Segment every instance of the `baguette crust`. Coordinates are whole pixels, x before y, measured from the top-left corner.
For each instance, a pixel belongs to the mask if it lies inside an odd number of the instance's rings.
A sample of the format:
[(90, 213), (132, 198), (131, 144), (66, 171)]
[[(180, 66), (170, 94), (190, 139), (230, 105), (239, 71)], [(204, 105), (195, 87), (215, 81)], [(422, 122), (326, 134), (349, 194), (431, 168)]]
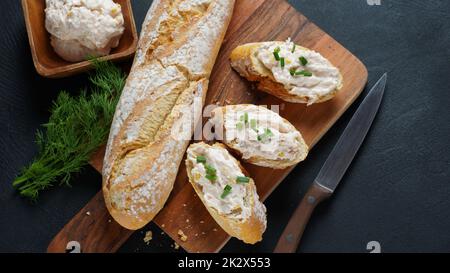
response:
[[(284, 169), (294, 165), (302, 161), (307, 157), (309, 148), (305, 142), (301, 134), (291, 123), (274, 112), (262, 106), (258, 106), (250, 104), (242, 104), (240, 105), (232, 105), (215, 108), (212, 113), (211, 122), (215, 125), (216, 138), (219, 139), (226, 145), (239, 155), (247, 162), (260, 166), (275, 169)], [(256, 119), (259, 123), (258, 117), (266, 118), (270, 119), (270, 124), (276, 128), (271, 130), (280, 130), (285, 134), (289, 133), (296, 137), (287, 140), (283, 138), (283, 143), (280, 143), (282, 137), (281, 136), (272, 140), (276, 143), (270, 151), (266, 153), (261, 153), (259, 149), (254, 150), (250, 149), (249, 143), (241, 143), (241, 141), (248, 141), (251, 137), (248, 131), (242, 140), (239, 135), (234, 135), (235, 131), (228, 134), (227, 128), (235, 127), (237, 120), (226, 120), (230, 117), (238, 117), (240, 113), (253, 113)], [(274, 159), (270, 157), (279, 153), (281, 145), (284, 145), (285, 151), (294, 153)], [(254, 129), (247, 128), (249, 131)]]
[[(339, 73), (340, 84), (333, 91), (321, 96), (316, 100), (312, 102), (310, 98), (306, 96), (302, 96), (289, 92), (288, 87), (283, 84), (276, 81), (271, 70), (265, 67), (263, 63), (257, 58), (256, 53), (262, 46), (275, 45), (281, 45), (285, 43), (280, 41), (273, 41), (269, 42), (250, 43), (239, 46), (233, 50), (230, 56), (231, 66), (243, 77), (250, 81), (257, 82), (257, 88), (260, 90), (275, 96), (285, 101), (295, 103), (303, 103), (310, 104), (323, 102), (332, 99), (341, 88), (343, 79), (341, 74)], [(296, 48), (305, 51), (312, 51), (309, 49), (296, 45)]]
[[(229, 216), (222, 214), (214, 208), (208, 205), (201, 186), (196, 181), (192, 172), (195, 162), (189, 157), (200, 155), (195, 152), (196, 148), (201, 147), (205, 149), (219, 149), (228, 155), (228, 152), (223, 144), (217, 143), (211, 146), (205, 143), (202, 142), (191, 145), (188, 149), (188, 157), (186, 160), (186, 167), (189, 180), (195, 191), (211, 215), (215, 220), (230, 236), (235, 237), (249, 244), (253, 244), (262, 240), (262, 236), (266, 228), (266, 208), (260, 201), (256, 191), (256, 186), (252, 178), (245, 186), (249, 189), (249, 197), (251, 209), (251, 213), (249, 217), (243, 220), (239, 220), (231, 218)], [(239, 162), (230, 155), (238, 168), (247, 176), (249, 175)]]
[[(107, 208), (114, 219), (125, 228), (134, 230), (142, 227), (154, 218), (164, 205), (172, 189), (182, 158), (191, 138), (194, 124), (199, 119), (191, 113), (200, 113), (206, 94), (209, 77), (231, 17), (235, 0), (154, 0), (146, 17), (134, 62), (115, 113), (106, 150), (103, 171), (103, 191)], [(191, 126), (190, 130), (182, 127), (187, 124)]]

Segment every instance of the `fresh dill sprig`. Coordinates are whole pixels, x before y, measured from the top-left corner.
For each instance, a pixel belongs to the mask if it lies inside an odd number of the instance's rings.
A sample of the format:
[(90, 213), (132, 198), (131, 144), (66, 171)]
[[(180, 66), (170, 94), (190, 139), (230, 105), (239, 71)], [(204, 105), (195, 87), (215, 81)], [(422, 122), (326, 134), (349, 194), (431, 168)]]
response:
[(73, 174), (78, 172), (87, 165), (94, 152), (106, 142), (116, 106), (125, 83), (125, 76), (121, 70), (110, 62), (102, 62), (95, 60), (91, 60), (97, 70), (88, 78), (92, 85), (89, 91), (83, 90), (79, 96), (73, 97), (63, 90), (59, 95), (53, 105), (49, 122), (43, 125), (45, 130), (39, 130), (36, 135), (36, 141), (39, 149), (39, 153), (32, 163), (22, 171), (12, 184), (24, 197), (36, 200), (41, 191), (58, 183), (69, 185)]

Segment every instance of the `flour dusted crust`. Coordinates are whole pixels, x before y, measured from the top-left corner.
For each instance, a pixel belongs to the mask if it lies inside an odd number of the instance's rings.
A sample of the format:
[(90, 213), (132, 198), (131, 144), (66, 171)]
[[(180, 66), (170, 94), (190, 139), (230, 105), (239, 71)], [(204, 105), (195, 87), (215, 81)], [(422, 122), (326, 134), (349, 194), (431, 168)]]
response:
[[(212, 113), (212, 117), (210, 120), (215, 126), (216, 137), (233, 150), (241, 155), (242, 159), (250, 163), (260, 166), (276, 169), (283, 169), (294, 165), (302, 161), (307, 157), (309, 149), (301, 134), (291, 123), (266, 107), (247, 104), (232, 105), (215, 108)], [(266, 128), (269, 128), (274, 135), (273, 139), (261, 143), (256, 136), (262, 134)], [(250, 117), (246, 125), (239, 119), (245, 113)], [(253, 118), (258, 125), (252, 129), (250, 124)], [(236, 129), (237, 123), (243, 127)]]
[[(212, 149), (217, 150), (218, 153), (221, 153), (232, 161), (232, 167), (236, 168), (238, 172), (248, 176), (246, 171), (236, 159), (230, 155), (223, 144), (217, 143), (211, 146), (205, 143), (202, 142), (193, 144), (188, 148), (186, 164), (187, 173), (191, 184), (207, 209), (208, 211), (215, 220), (229, 235), (237, 238), (249, 244), (253, 244), (262, 240), (262, 236), (266, 228), (266, 208), (259, 199), (254, 181), (250, 178), (249, 182), (243, 186), (247, 189), (247, 195), (246, 197), (249, 201), (248, 205), (250, 210), (249, 214), (244, 219), (235, 219), (226, 214), (221, 213), (209, 204), (205, 197), (202, 187), (198, 182), (198, 177), (195, 176), (192, 171), (197, 163), (195, 158), (198, 156), (203, 156), (205, 151)], [(225, 173), (218, 173), (218, 175), (228, 176), (231, 174)], [(235, 183), (232, 190), (237, 190)]]
[(146, 16), (134, 62), (115, 113), (105, 154), (103, 172), (103, 191), (107, 208), (114, 219), (125, 228), (134, 230), (142, 227), (150, 221), (162, 208), (172, 190), (179, 166), (192, 134), (192, 130), (186, 130), (181, 125), (190, 124), (193, 128), (196, 118), (192, 114), (194, 106), (199, 114), (206, 95), (209, 77), (233, 11), (234, 0), (155, 0)]
[[(231, 65), (240, 75), (250, 81), (257, 82), (258, 89), (265, 92), (273, 95), (288, 102), (297, 103), (304, 103), (310, 105), (314, 103), (320, 103), (332, 99), (343, 86), (343, 78), (339, 71), (338, 71), (336, 87), (323, 94), (320, 94), (312, 100), (311, 97), (291, 92), (290, 86), (281, 83), (276, 80), (272, 71), (265, 66), (257, 56), (257, 52), (264, 47), (271, 47), (282, 46), (288, 43), (293, 45), (295, 44), (289, 41), (285, 42), (277, 41), (269, 41), (267, 42), (249, 43), (236, 47), (230, 55)], [(307, 48), (296, 45), (296, 50), (306, 52), (313, 54), (317, 54), (317, 53)], [(329, 61), (322, 57), (324, 64), (326, 64), (327, 68), (335, 68)]]

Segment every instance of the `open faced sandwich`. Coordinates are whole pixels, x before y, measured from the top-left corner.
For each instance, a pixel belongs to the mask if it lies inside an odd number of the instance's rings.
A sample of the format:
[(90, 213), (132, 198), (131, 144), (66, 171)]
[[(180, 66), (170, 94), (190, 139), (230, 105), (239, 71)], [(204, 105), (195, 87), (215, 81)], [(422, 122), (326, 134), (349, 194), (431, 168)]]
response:
[(242, 155), (242, 159), (255, 165), (277, 169), (282, 169), (296, 164), (305, 159), (308, 153), (308, 148), (300, 132), (290, 123), (274, 112), (265, 107), (247, 104), (233, 105), (216, 108), (212, 113), (212, 117), (210, 120), (214, 126), (216, 139), (221, 141), (232, 149)]
[(205, 143), (201, 142), (190, 145), (187, 152), (186, 166), (189, 180), (192, 185), (209, 212), (218, 224), (230, 235), (248, 243), (252, 244), (262, 240), (262, 235), (266, 228), (266, 208), (259, 200), (254, 182), (247, 174), (240, 164), (227, 150), (222, 144), (217, 143), (211, 146)]
[(312, 104), (326, 101), (334, 97), (335, 93), (343, 86), (343, 80), (340, 71), (318, 52), (299, 46), (289, 40), (285, 42), (276, 41), (246, 44), (239, 46), (233, 50), (230, 57), (232, 67), (242, 76), (251, 81), (258, 82), (258, 89), (271, 94), (289, 102)]

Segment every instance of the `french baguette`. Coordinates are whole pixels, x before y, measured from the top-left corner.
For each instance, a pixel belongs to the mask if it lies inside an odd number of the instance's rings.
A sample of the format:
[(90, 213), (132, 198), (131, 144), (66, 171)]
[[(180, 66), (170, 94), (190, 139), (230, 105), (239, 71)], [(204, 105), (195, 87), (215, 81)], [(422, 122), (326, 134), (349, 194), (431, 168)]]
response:
[(288, 102), (299, 103), (305, 103), (309, 105), (326, 101), (332, 99), (343, 84), (343, 79), (339, 70), (320, 54), (309, 49), (299, 46), (289, 40), (285, 42), (277, 41), (244, 44), (234, 49), (230, 55), (231, 65), (240, 75), (251, 81), (257, 82), (257, 88), (262, 91), (266, 92), (282, 99)]
[(219, 107), (213, 110), (210, 122), (214, 125), (216, 138), (241, 155), (243, 160), (256, 165), (276, 169), (283, 169), (296, 164), (306, 158), (309, 149), (304, 140), (300, 132), (290, 123), (276, 113), (270, 110), (265, 107), (248, 104), (242, 104)]
[[(154, 0), (146, 16), (133, 65), (117, 107), (112, 124), (105, 155), (103, 170), (103, 192), (106, 205), (113, 218), (123, 227), (133, 230), (143, 227), (161, 210), (171, 191), (182, 159), (191, 138), (196, 117), (191, 113), (200, 112), (205, 98), (210, 74), (233, 12), (234, 0)], [(187, 124), (189, 128), (179, 128)]]
[(211, 146), (205, 143), (201, 142), (190, 145), (187, 151), (186, 167), (189, 180), (198, 195), (211, 215), (215, 220), (229, 235), (237, 238), (247, 243), (252, 244), (262, 240), (262, 235), (266, 228), (266, 209), (259, 199), (254, 182), (240, 164), (227, 150), (223, 144), (217, 143)]

